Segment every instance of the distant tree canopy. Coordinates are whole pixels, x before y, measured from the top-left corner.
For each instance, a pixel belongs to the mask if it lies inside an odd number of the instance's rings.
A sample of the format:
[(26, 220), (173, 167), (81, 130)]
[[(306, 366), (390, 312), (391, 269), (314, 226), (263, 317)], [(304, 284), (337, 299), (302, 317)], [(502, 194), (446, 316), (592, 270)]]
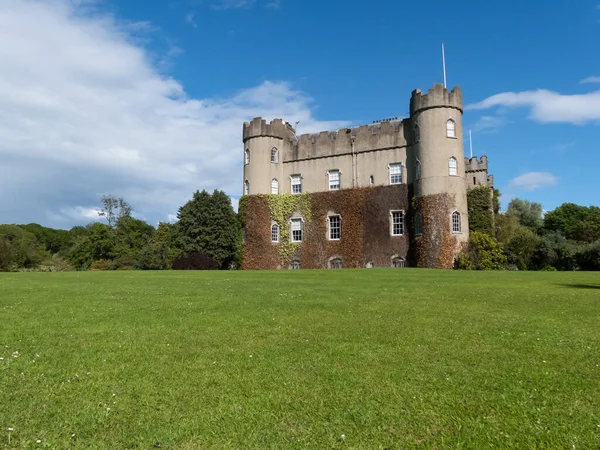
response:
[(544, 217), (543, 224), (544, 230), (549, 231), (558, 231), (564, 235), (567, 239), (585, 243), (590, 243), (600, 239), (600, 208), (596, 206), (585, 207), (570, 203), (565, 203), (554, 210), (547, 213)]

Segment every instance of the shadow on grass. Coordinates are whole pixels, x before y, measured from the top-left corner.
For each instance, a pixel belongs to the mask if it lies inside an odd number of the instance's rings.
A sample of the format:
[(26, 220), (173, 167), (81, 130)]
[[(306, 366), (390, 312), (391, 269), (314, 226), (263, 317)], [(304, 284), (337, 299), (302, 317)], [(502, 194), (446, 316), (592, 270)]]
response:
[(560, 284), (560, 286), (572, 288), (585, 289), (596, 289), (600, 290), (600, 285), (586, 284)]

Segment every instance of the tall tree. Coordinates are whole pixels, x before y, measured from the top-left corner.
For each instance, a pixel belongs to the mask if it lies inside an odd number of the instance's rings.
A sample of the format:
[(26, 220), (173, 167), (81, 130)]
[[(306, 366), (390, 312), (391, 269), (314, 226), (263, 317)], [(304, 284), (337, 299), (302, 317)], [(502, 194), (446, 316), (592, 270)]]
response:
[(543, 222), (543, 209), (541, 203), (531, 202), (515, 198), (509, 204), (507, 210), (507, 214), (517, 217), (521, 225), (532, 228), (536, 230), (542, 226)]
[(229, 198), (223, 191), (215, 190), (212, 195), (203, 190), (202, 192), (196, 191), (192, 199), (179, 209), (175, 244), (185, 256), (197, 252), (202, 252), (212, 257), (221, 269), (228, 268), (231, 262), (235, 259), (240, 237), (240, 225)]
[(131, 215), (132, 209), (130, 205), (121, 197), (117, 197), (113, 195), (103, 195), (101, 199), (102, 205), (102, 209), (97, 213), (101, 217), (105, 217), (108, 223), (109, 227), (113, 227), (118, 219), (124, 217), (128, 217)]

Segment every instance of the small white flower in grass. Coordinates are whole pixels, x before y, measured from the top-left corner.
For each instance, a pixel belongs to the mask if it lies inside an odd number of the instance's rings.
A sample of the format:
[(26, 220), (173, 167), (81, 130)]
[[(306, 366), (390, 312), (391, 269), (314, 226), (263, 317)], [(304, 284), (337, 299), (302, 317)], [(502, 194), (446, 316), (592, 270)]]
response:
[(254, 355), (249, 355), (250, 358), (254, 357), (252, 356)]
[(36, 442), (39, 444), (42, 443), (42, 442), (39, 438)]
[(344, 439), (345, 439), (346, 435), (345, 434), (341, 434), (341, 438)]
[(0, 361), (4, 360), (4, 358), (2, 357), (0, 357)]

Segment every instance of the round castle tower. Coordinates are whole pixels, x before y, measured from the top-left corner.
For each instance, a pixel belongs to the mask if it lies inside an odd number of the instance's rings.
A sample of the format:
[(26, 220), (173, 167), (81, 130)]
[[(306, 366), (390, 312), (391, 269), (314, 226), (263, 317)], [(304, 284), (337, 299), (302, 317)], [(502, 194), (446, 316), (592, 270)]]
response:
[(461, 90), (457, 86), (450, 92), (442, 84), (437, 84), (425, 94), (418, 90), (413, 91), (410, 102), (410, 116), (413, 129), (413, 146), (415, 174), (413, 187), (416, 201), (415, 220), (415, 228), (421, 228), (421, 237), (417, 232), (417, 258), (420, 266), (431, 267), (452, 267), (453, 261), (461, 246), (469, 241), (469, 231), (462, 122), (463, 107)]
[(289, 185), (289, 180), (283, 180), (283, 157), (291, 138), (295, 135), (292, 126), (280, 119), (276, 119), (267, 124), (263, 118), (256, 118), (249, 122), (244, 122), (243, 127), (244, 157), (244, 182), (243, 191), (244, 195), (265, 194), (272, 194), (273, 180), (277, 180), (278, 194)]

